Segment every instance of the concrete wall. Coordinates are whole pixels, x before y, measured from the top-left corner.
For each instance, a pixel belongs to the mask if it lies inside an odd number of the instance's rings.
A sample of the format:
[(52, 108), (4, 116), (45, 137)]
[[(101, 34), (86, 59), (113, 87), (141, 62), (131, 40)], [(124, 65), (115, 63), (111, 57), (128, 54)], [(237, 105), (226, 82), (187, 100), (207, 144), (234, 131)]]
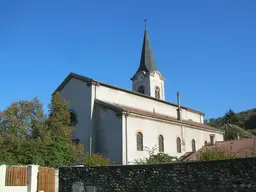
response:
[(94, 139), (95, 152), (98, 152), (105, 156), (109, 158), (113, 163), (122, 164), (122, 118), (121, 116), (117, 116), (115, 112), (107, 108), (105, 108), (100, 105), (96, 104), (95, 106), (94, 133)]
[(38, 166), (36, 165), (28, 165), (27, 182), (27, 186), (7, 186), (5, 185), (6, 177), (6, 170), (7, 166), (5, 165), (1, 165), (0, 168), (0, 192), (35, 192), (37, 191), (38, 181)]
[[(158, 146), (158, 136), (161, 135), (164, 137), (164, 152), (172, 156), (180, 157), (182, 155), (186, 152), (192, 152), (192, 139), (196, 140), (196, 148), (198, 149), (204, 146), (204, 142), (206, 141), (210, 142), (210, 134), (214, 134), (214, 131), (200, 130), (195, 128), (189, 127), (183, 127), (183, 129), (181, 125), (174, 124), (170, 124), (170, 122), (158, 121), (148, 118), (143, 118), (135, 117), (129, 114), (127, 121), (127, 139), (129, 142), (127, 149), (128, 157), (128, 162), (131, 164), (135, 159), (148, 157), (148, 153), (146, 150), (142, 151), (137, 151), (137, 147), (136, 134), (140, 131), (143, 135), (143, 145), (148, 148), (152, 149), (154, 146)], [(185, 143), (185, 148), (183, 148), (182, 153), (177, 153), (177, 145), (176, 141), (177, 137), (184, 139)], [(223, 140), (223, 135), (219, 132), (215, 132), (216, 140), (221, 141)], [(154, 152), (158, 153), (158, 149)], [(125, 136), (123, 139), (126, 140)]]
[(206, 142), (210, 143), (210, 136), (211, 134), (215, 134), (215, 140), (218, 141), (223, 141), (224, 139), (224, 135), (218, 132), (209, 131), (205, 130), (199, 130), (195, 128), (188, 127), (184, 127), (184, 134), (186, 150), (187, 152), (191, 152), (192, 150), (192, 139), (194, 139), (196, 143), (196, 150), (197, 150), (204, 146), (205, 141), (208, 141)]
[(70, 108), (70, 110), (74, 111), (77, 117), (78, 124), (75, 127), (75, 131), (73, 135), (74, 139), (79, 139), (80, 143), (84, 144), (85, 150), (85, 151), (89, 152), (90, 142), (90, 137), (92, 133), (92, 117), (93, 103), (92, 86), (88, 86), (85, 82), (72, 78), (66, 85), (62, 90), (61, 93), (62, 98), (66, 99), (68, 101)]
[(94, 167), (64, 167), (60, 168), (60, 174), (59, 187), (61, 192), (71, 192), (72, 190), (73, 183), (82, 182), (86, 182), (86, 186), (94, 186), (101, 187), (103, 192), (122, 191), (148, 191), (163, 192), (167, 191), (190, 192), (251, 192), (256, 191), (256, 158), (246, 158), (242, 159), (238, 159), (217, 161), (208, 161), (184, 163), (161, 164), (155, 165), (144, 165), (122, 166)]

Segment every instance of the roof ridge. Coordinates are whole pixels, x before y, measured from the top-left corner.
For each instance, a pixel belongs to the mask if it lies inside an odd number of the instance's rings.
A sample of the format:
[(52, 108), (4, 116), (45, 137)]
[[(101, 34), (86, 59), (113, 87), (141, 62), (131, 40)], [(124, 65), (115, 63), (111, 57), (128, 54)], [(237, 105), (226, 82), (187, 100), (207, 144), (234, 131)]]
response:
[[(54, 93), (62, 90), (63, 88), (68, 82), (71, 78), (75, 78), (88, 83), (92, 83), (92, 82), (101, 84), (101, 85), (115, 89), (116, 89), (129, 93), (139, 96), (144, 97), (148, 99), (163, 103), (177, 107), (178, 107), (178, 105), (174, 103), (165, 101), (164, 100), (160, 100), (150, 96), (133, 91), (122, 88), (105, 83), (101, 82), (91, 78), (84, 76), (71, 72), (57, 88), (53, 93), (54, 95)], [(204, 115), (204, 113), (200, 111), (196, 110), (183, 106), (181, 106), (181, 108), (198, 114), (203, 115)]]
[(178, 123), (180, 123), (192, 126), (196, 126), (207, 129), (211, 129), (222, 132), (222, 130), (212, 127), (202, 123), (196, 122), (191, 122), (187, 120), (185, 120), (181, 121), (176, 118), (171, 116), (166, 116), (168, 115), (158, 113), (158, 114), (145, 110), (138, 108), (130, 107), (126, 105), (123, 105), (117, 104), (113, 102), (109, 102), (98, 100), (108, 106), (111, 105), (115, 107), (117, 107), (122, 110), (131, 112), (137, 114), (141, 115), (155, 118), (159, 119), (163, 119), (168, 121), (172, 121)]

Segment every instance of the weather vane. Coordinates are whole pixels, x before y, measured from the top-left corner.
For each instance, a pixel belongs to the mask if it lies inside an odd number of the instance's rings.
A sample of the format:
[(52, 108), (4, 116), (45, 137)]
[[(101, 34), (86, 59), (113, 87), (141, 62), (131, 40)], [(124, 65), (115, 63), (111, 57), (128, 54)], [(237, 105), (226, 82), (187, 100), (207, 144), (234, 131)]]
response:
[(147, 27), (147, 19), (144, 19), (145, 26), (145, 30)]

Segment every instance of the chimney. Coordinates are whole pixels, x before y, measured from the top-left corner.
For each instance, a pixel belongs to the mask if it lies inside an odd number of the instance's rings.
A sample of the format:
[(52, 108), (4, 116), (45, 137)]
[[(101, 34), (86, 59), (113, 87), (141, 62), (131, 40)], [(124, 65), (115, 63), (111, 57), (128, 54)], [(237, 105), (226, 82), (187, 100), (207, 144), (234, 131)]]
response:
[(177, 92), (177, 103), (178, 107), (177, 112), (177, 116), (178, 120), (182, 120), (181, 108), (180, 105), (180, 94), (181, 93)]
[(211, 145), (215, 145), (215, 136), (216, 135), (212, 134), (210, 136), (210, 143)]

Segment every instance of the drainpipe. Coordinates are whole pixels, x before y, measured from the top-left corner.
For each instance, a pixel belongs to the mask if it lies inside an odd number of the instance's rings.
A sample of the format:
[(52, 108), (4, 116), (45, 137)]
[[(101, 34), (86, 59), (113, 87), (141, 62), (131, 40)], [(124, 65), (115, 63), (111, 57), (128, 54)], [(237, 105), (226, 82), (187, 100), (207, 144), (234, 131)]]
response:
[[(178, 107), (177, 112), (177, 119), (180, 121), (182, 121), (182, 116), (180, 102), (180, 94), (181, 93), (177, 92), (177, 103)], [(184, 137), (184, 128), (182, 123), (181, 126), (181, 132), (182, 146), (182, 151), (186, 151), (186, 147)]]
[(126, 144), (125, 142), (126, 150), (126, 165), (128, 165), (128, 148), (127, 135), (127, 131), (128, 133), (127, 129), (128, 125), (128, 121), (129, 111), (126, 111), (125, 116), (125, 140)]
[(180, 104), (180, 94), (181, 93), (177, 92), (177, 103), (178, 107), (177, 112), (177, 116), (178, 120), (182, 121), (181, 107)]

